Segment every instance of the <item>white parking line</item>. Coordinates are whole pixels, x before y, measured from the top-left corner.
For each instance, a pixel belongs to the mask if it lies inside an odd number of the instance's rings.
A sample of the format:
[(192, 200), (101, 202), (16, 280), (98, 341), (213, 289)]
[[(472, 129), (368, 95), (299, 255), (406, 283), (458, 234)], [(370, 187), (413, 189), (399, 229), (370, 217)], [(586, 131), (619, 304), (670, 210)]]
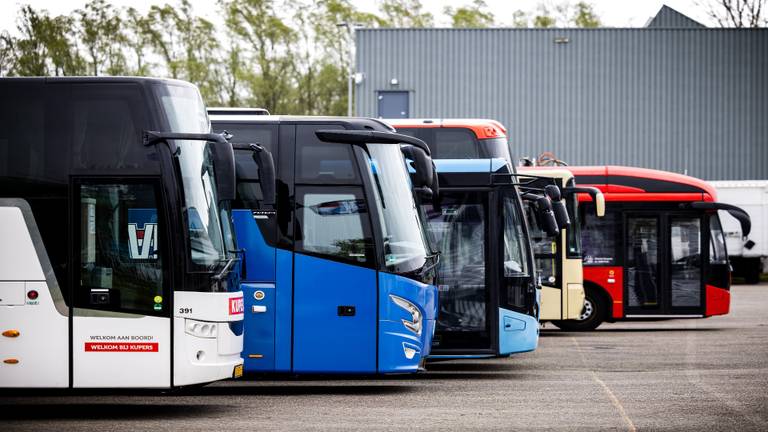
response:
[(634, 424), (627, 414), (623, 406), (620, 401), (604, 381), (600, 379), (595, 370), (591, 368), (585, 357), (581, 347), (577, 340), (572, 335), (570, 339), (576, 347), (581, 359), (583, 365), (589, 369), (593, 380), (600, 385), (608, 396), (612, 403), (619, 413), (623, 420), (627, 425), (627, 430), (630, 432), (636, 432), (636, 428)]

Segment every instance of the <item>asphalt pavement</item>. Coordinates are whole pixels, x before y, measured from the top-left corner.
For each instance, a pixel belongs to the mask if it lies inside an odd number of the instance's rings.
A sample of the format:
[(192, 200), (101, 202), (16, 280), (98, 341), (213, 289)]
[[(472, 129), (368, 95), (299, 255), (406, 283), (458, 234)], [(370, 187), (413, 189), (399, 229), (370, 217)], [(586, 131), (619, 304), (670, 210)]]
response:
[(0, 395), (0, 431), (23, 430), (172, 430), (195, 431), (266, 430), (495, 430), (687, 430), (706, 431), (711, 430), (768, 431), (768, 283), (757, 286), (734, 285), (730, 315), (706, 319), (606, 324), (590, 333), (567, 333), (545, 326), (537, 351), (504, 359), (442, 362), (428, 365), (429, 372), (417, 375), (362, 379), (316, 377), (311, 379), (229, 381), (179, 393), (133, 392), (55, 392), (3, 391)]

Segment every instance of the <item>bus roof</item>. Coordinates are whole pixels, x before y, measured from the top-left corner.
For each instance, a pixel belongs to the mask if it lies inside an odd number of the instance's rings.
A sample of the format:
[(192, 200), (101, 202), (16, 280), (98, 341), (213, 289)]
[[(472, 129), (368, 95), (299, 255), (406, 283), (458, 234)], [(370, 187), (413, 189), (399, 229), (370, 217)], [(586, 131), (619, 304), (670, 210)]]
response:
[(33, 83), (37, 82), (50, 83), (102, 83), (106, 82), (119, 83), (138, 83), (143, 84), (150, 83), (154, 83), (174, 85), (181, 85), (191, 87), (196, 87), (187, 81), (165, 78), (126, 76), (63, 76), (61, 77), (4, 77), (0, 78), (0, 82), (11, 83)]
[(319, 124), (334, 124), (347, 125), (354, 129), (368, 129), (385, 130), (394, 132), (394, 128), (380, 120), (376, 119), (360, 117), (309, 116), (264, 115), (257, 115), (245, 113), (229, 113), (227, 114), (213, 114), (209, 115), (211, 121), (216, 122), (278, 124), (300, 123)]
[(668, 201), (716, 201), (716, 192), (713, 186), (697, 178), (672, 172), (635, 167), (617, 166), (569, 166), (566, 168), (574, 174), (579, 185), (596, 187), (605, 193), (606, 200), (617, 201), (663, 200)]
[(224, 115), (231, 114), (246, 115), (244, 114), (253, 115), (271, 115), (267, 109), (257, 107), (251, 108), (247, 107), (245, 108), (223, 107), (208, 107), (207, 110), (209, 115)]
[(396, 128), (462, 128), (472, 130), (478, 139), (497, 138), (506, 137), (507, 130), (500, 122), (490, 119), (413, 119), (408, 118), (404, 119), (382, 119)]

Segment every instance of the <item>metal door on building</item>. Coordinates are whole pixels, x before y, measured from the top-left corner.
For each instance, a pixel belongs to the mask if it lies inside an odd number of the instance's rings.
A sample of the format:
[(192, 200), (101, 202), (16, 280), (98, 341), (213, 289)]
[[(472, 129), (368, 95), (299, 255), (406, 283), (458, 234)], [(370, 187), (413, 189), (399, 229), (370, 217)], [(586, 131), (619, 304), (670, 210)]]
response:
[(378, 91), (378, 118), (409, 118), (409, 91)]

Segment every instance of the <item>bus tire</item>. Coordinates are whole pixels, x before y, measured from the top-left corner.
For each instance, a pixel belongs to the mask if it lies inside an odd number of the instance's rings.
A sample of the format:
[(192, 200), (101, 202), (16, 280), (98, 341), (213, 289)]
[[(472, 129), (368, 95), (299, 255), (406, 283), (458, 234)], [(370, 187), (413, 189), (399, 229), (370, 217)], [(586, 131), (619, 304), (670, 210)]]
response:
[(554, 325), (563, 330), (570, 331), (588, 331), (595, 330), (609, 315), (608, 305), (609, 303), (606, 298), (593, 288), (585, 287), (585, 305), (580, 319), (557, 321), (551, 321)]

